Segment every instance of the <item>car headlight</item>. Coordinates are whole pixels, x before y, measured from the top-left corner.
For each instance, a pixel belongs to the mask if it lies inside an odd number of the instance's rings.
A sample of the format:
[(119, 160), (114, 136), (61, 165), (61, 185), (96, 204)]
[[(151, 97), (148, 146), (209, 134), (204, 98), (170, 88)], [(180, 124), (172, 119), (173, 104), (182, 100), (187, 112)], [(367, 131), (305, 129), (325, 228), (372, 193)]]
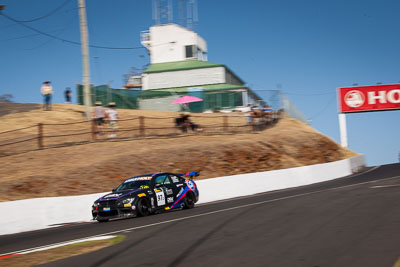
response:
[(134, 200), (134, 198), (128, 198), (121, 201), (123, 202), (121, 203), (125, 204), (132, 203)]
[(93, 210), (98, 210), (99, 206), (99, 203), (98, 202), (94, 202), (92, 206), (92, 210), (95, 211)]

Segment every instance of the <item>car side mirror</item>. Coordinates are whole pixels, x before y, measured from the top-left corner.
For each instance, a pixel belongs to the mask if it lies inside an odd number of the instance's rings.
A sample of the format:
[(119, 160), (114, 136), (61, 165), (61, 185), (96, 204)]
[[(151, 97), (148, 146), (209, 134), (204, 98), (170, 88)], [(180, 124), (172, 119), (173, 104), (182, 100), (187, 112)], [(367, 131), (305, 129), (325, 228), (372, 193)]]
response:
[(115, 193), (116, 191), (116, 189), (112, 189), (112, 193)]
[(162, 184), (158, 183), (156, 185), (155, 183), (155, 188), (158, 188), (162, 186), (160, 185)]

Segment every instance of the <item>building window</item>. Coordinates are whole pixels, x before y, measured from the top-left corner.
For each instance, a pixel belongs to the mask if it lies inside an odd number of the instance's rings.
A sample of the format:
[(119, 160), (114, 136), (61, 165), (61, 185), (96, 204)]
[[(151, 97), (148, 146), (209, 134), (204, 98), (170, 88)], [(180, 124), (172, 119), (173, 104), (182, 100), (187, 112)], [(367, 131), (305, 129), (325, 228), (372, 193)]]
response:
[(194, 47), (193, 45), (187, 45), (186, 47), (185, 45), (186, 54), (186, 58), (190, 58), (194, 57), (193, 53)]

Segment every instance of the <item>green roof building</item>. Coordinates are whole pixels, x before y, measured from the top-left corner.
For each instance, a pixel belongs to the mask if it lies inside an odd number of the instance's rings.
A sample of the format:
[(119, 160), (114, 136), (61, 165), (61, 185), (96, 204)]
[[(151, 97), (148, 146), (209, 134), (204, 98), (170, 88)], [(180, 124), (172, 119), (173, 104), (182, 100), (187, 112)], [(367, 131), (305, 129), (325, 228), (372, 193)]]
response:
[[(115, 101), (117, 108), (127, 108), (151, 110), (171, 111), (180, 112), (188, 109), (192, 112), (200, 112), (222, 110), (233, 110), (242, 108), (248, 104), (257, 103), (263, 103), (260, 97), (244, 84), (246, 83), (225, 65), (207, 61), (207, 44), (198, 34), (191, 30), (175, 24), (153, 25), (149, 31), (141, 32), (141, 43), (146, 47), (150, 57), (150, 64), (141, 75), (130, 77), (124, 89), (112, 89), (107, 86), (100, 86), (92, 87), (92, 102), (100, 101), (104, 104)], [(196, 96), (204, 101), (191, 103), (186, 106), (170, 103), (178, 98), (187, 95)], [(78, 85), (78, 102), (83, 105), (82, 88)], [(131, 91), (127, 88), (137, 88)]]
[(212, 63), (207, 61), (207, 43), (196, 32), (175, 24), (153, 25), (149, 31), (141, 32), (141, 43), (146, 47), (150, 57), (151, 64), (144, 71), (140, 77), (133, 77), (126, 87), (141, 87), (142, 93), (137, 103), (140, 109), (180, 111), (182, 106), (169, 104), (181, 95), (191, 95), (203, 98), (202, 102), (193, 103), (188, 106), (192, 112), (214, 111), (224, 109), (235, 109), (243, 107), (250, 103), (258, 102), (262, 99), (248, 88), (243, 80), (223, 64)]

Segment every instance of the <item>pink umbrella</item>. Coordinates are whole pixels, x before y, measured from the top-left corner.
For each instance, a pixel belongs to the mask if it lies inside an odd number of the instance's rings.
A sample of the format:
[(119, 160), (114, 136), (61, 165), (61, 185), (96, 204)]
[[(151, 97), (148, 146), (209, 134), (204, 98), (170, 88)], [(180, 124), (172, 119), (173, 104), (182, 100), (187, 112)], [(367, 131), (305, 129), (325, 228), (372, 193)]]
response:
[(183, 96), (177, 99), (170, 103), (173, 104), (184, 104), (188, 103), (195, 102), (203, 101), (203, 99), (193, 96)]

